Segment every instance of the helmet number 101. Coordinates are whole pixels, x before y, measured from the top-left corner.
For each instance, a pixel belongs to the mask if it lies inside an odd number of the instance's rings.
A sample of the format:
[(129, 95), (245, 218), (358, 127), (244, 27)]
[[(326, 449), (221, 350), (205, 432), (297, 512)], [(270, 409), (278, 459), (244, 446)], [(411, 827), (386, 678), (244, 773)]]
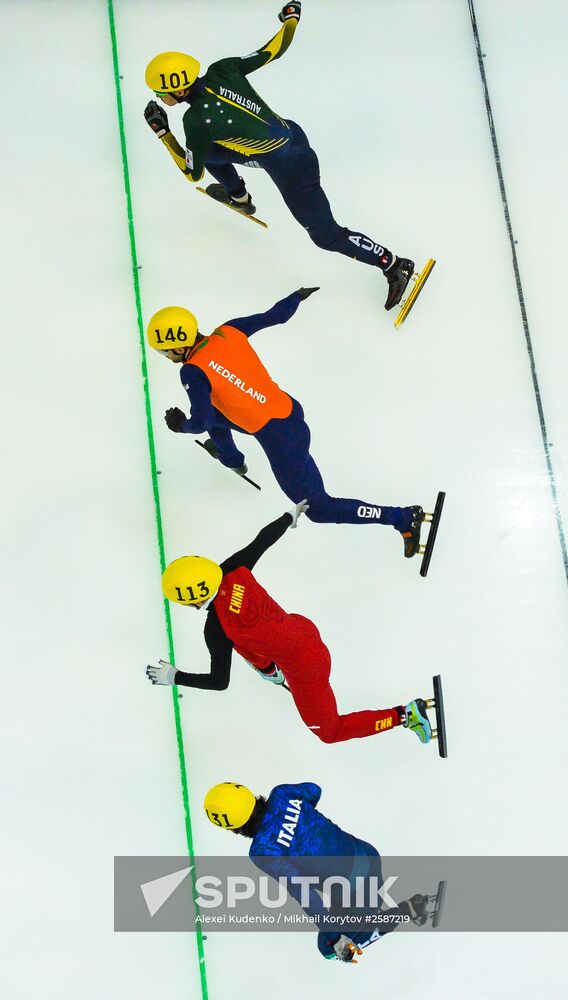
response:
[(190, 87), (190, 81), (185, 70), (182, 70), (181, 73), (173, 72), (169, 74), (169, 83), (167, 75), (163, 73), (159, 74), (163, 90), (172, 89), (178, 89), (181, 87)]

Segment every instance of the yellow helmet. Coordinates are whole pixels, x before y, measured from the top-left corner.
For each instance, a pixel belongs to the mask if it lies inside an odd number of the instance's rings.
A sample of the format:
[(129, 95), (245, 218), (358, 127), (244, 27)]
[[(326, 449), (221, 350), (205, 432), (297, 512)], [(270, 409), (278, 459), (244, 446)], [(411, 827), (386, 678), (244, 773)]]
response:
[(217, 826), (229, 829), (237, 829), (243, 826), (250, 818), (256, 805), (256, 797), (249, 789), (239, 783), (225, 782), (212, 787), (206, 795), (204, 802), (204, 809), (209, 820)]
[(191, 347), (195, 342), (198, 330), (196, 317), (184, 307), (170, 306), (160, 310), (153, 315), (147, 326), (147, 338), (150, 346), (158, 350), (165, 351), (182, 347)]
[(206, 600), (216, 594), (222, 579), (222, 571), (220, 566), (214, 562), (206, 558), (198, 556), (184, 556), (175, 560), (168, 565), (162, 575), (162, 588), (164, 596), (171, 601), (186, 605), (193, 605)]
[(168, 93), (186, 89), (194, 83), (199, 75), (200, 63), (191, 56), (183, 53), (170, 51), (161, 53), (153, 58), (146, 67), (145, 81), (149, 88), (158, 94)]

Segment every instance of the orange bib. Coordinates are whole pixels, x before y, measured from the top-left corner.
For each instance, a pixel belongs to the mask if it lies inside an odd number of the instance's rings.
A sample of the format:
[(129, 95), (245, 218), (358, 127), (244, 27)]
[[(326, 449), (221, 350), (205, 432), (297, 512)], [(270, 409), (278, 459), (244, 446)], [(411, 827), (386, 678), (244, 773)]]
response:
[(186, 364), (194, 365), (203, 371), (211, 384), (211, 404), (234, 424), (252, 434), (256, 433), (274, 418), (286, 418), (292, 411), (292, 400), (270, 377), (243, 332), (234, 327), (222, 325), (198, 346)]

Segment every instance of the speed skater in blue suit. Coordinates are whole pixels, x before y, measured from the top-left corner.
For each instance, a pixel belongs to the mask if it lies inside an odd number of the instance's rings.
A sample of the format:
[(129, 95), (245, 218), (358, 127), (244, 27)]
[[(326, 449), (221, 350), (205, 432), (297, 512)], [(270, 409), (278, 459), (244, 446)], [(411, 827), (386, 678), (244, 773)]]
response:
[[(280, 784), (273, 788), (267, 797), (256, 795), (246, 786), (232, 782), (224, 782), (211, 788), (205, 797), (204, 806), (207, 817), (215, 825), (250, 839), (249, 855), (256, 867), (275, 880), (285, 879), (286, 889), (319, 930), (317, 945), (324, 958), (350, 962), (367, 946), (404, 923), (425, 924), (432, 913), (428, 909), (430, 897), (417, 894), (397, 905), (387, 894), (387, 883), (383, 886), (380, 854), (373, 845), (343, 830), (317, 809), (322, 790), (316, 783)], [(383, 901), (394, 904), (385, 907)], [(352, 930), (361, 925), (364, 929)]]
[(210, 454), (225, 466), (242, 475), (248, 471), (243, 453), (236, 447), (232, 431), (253, 435), (264, 450), (276, 479), (284, 493), (295, 503), (306, 502), (308, 518), (314, 522), (365, 525), (390, 525), (403, 536), (405, 556), (410, 557), (418, 552), (424, 514), (422, 506), (388, 506), (372, 501), (331, 496), (326, 490), (322, 476), (310, 450), (311, 435), (301, 404), (274, 383), (249, 341), (256, 332), (288, 321), (295, 313), (300, 303), (319, 289), (301, 288), (279, 301), (266, 312), (227, 320), (207, 336), (199, 334), (196, 317), (183, 307), (167, 307), (154, 314), (147, 326), (148, 343), (180, 367), (180, 378), (191, 404), (190, 418), (178, 407), (169, 408), (165, 415), (166, 424), (173, 432), (197, 435), (206, 432), (210, 437), (204, 444)]

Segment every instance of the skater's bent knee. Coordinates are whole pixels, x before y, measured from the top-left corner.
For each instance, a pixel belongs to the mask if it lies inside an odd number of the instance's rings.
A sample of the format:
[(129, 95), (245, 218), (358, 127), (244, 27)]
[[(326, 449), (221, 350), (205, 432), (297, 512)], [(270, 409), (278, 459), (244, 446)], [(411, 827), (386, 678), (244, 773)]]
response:
[(339, 227), (335, 230), (330, 231), (312, 230), (307, 227), (307, 231), (310, 238), (318, 248), (332, 252), (338, 250), (339, 246), (343, 239), (344, 231)]
[(320, 740), (322, 742), (326, 744), (334, 744), (337, 740), (338, 726), (329, 726), (313, 728), (312, 731)]
[(338, 512), (335, 498), (327, 496), (316, 500), (308, 499), (309, 508), (306, 512), (307, 518), (315, 523), (342, 523), (341, 518), (337, 516)]
[(315, 523), (323, 523), (328, 522), (329, 518), (325, 516), (325, 510), (315, 507), (315, 506), (306, 511), (306, 515), (309, 520)]

